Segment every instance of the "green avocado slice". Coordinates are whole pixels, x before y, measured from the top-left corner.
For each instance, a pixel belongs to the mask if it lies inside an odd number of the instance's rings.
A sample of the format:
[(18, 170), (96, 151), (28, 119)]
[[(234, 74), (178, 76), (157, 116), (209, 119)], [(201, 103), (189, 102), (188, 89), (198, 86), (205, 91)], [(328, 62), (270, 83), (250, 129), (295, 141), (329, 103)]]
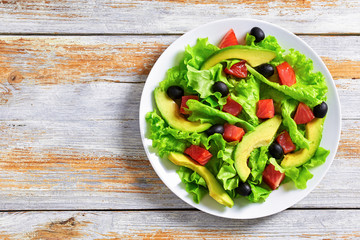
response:
[(276, 53), (273, 51), (265, 49), (261, 49), (248, 46), (240, 45), (236, 45), (232, 46), (226, 47), (217, 51), (213, 54), (205, 61), (201, 67), (201, 70), (205, 70), (209, 69), (214, 66), (218, 63), (227, 59), (240, 59), (244, 60), (252, 66), (255, 67), (264, 63), (268, 63), (269, 62), (276, 57)]
[(260, 147), (269, 145), (272, 141), (282, 121), (281, 116), (275, 116), (272, 118), (267, 120), (256, 127), (254, 131), (249, 132), (245, 134), (242, 140), (238, 144), (235, 150), (235, 167), (240, 178), (244, 182), (246, 181), (250, 173), (250, 169), (247, 164), (247, 161), (250, 155), (253, 150)]
[(302, 165), (312, 158), (319, 146), (321, 141), (322, 137), (323, 126), (325, 118), (315, 118), (310, 122), (306, 124), (305, 129), (305, 133), (306, 137), (310, 142), (309, 148), (308, 149), (304, 148), (300, 150), (293, 153), (286, 154), (283, 159), (281, 163), (281, 166), (285, 168), (297, 167)]
[(182, 166), (189, 168), (196, 172), (202, 177), (203, 177), (206, 182), (207, 186), (209, 190), (209, 195), (218, 202), (223, 205), (231, 208), (234, 204), (233, 200), (230, 197), (226, 192), (221, 185), (210, 171), (204, 166), (200, 165), (192, 160), (186, 156), (180, 153), (175, 152), (171, 152), (168, 156), (169, 160), (175, 164), (175, 165)]
[(154, 92), (155, 100), (157, 106), (161, 114), (168, 124), (172, 127), (179, 130), (187, 132), (201, 132), (206, 130), (211, 127), (211, 123), (200, 123), (200, 121), (194, 122), (189, 121), (181, 115), (178, 105), (168, 96), (166, 92), (159, 88), (156, 88)]

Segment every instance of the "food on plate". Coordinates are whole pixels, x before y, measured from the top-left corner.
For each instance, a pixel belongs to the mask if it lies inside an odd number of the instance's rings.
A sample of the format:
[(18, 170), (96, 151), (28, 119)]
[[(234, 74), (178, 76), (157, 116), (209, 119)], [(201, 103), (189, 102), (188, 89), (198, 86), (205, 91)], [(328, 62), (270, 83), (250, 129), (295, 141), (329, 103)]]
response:
[(170, 98), (174, 100), (182, 98), (184, 95), (184, 91), (181, 87), (177, 86), (172, 86), (167, 89), (167, 94)]
[(207, 70), (219, 63), (225, 60), (230, 59), (240, 59), (244, 60), (252, 66), (255, 67), (262, 64), (267, 63), (276, 57), (276, 53), (274, 51), (266, 49), (261, 49), (250, 46), (237, 45), (233, 45), (222, 49), (215, 52), (201, 65), (201, 70)]
[(178, 106), (175, 101), (170, 98), (165, 92), (158, 88), (154, 92), (155, 99), (158, 109), (163, 117), (170, 126), (176, 129), (187, 132), (201, 132), (207, 130), (212, 125), (208, 123), (193, 122), (188, 120), (181, 114)]
[(236, 37), (235, 33), (233, 29), (230, 29), (225, 35), (222, 39), (220, 43), (219, 42), (219, 47), (220, 49), (231, 46), (236, 45), (238, 45), (238, 41)]
[(210, 171), (205, 167), (195, 163), (188, 157), (180, 153), (174, 152), (170, 152), (168, 156), (169, 160), (175, 164), (176, 165), (186, 167), (194, 171), (198, 174), (204, 179), (209, 190), (209, 195), (213, 198), (219, 203), (228, 207), (232, 207), (234, 203), (233, 201), (223, 188), (218, 181)]
[(297, 108), (294, 118), (294, 120), (296, 124), (305, 124), (313, 120), (315, 117), (312, 111), (309, 106), (308, 106), (304, 103), (300, 102)]
[(277, 189), (285, 177), (285, 174), (282, 172), (278, 170), (276, 170), (274, 165), (270, 163), (267, 166), (263, 172), (262, 174), (263, 176), (263, 181), (273, 190)]
[(268, 78), (272, 76), (275, 72), (275, 71), (274, 67), (271, 64), (265, 63), (260, 65), (256, 67), (255, 66), (255, 70), (261, 74), (265, 77)]
[(255, 128), (255, 130), (250, 132), (244, 136), (241, 142), (237, 146), (234, 153), (235, 167), (240, 178), (244, 183), (250, 174), (251, 170), (248, 165), (248, 159), (250, 155), (253, 150), (263, 146), (269, 145), (274, 138), (277, 131), (280, 125), (282, 120), (280, 116), (276, 116), (262, 123)]
[(251, 193), (252, 192), (250, 184), (249, 184), (245, 182), (240, 182), (238, 187), (235, 189), (238, 194), (242, 196), (249, 196)]
[(327, 104), (324, 102), (322, 102), (322, 103), (314, 107), (313, 112), (314, 116), (317, 118), (324, 118), (326, 115), (328, 108)]
[(217, 92), (221, 93), (222, 98), (223, 97), (228, 95), (229, 94), (229, 90), (228, 86), (223, 82), (219, 81), (215, 83), (212, 88), (213, 92)]
[(306, 134), (305, 132), (306, 137), (311, 143), (308, 149), (304, 148), (300, 150), (293, 153), (287, 154), (285, 156), (281, 163), (281, 166), (287, 168), (300, 166), (307, 162), (315, 153), (319, 146), (321, 141), (322, 135), (323, 126), (324, 122), (324, 118), (317, 118), (306, 124)]
[(192, 195), (195, 202), (199, 203), (202, 197), (207, 193), (219, 203), (228, 207), (232, 207), (236, 198), (245, 197), (251, 202), (262, 202), (283, 183), (292, 181), (298, 189), (304, 189), (308, 180), (313, 177), (309, 169), (325, 163), (329, 151), (320, 147), (324, 122), (328, 109), (326, 102), (327, 87), (322, 73), (313, 71), (313, 61), (294, 49), (286, 50), (281, 47), (274, 36), (265, 36), (264, 31), (257, 26), (250, 30), (245, 39), (246, 45), (240, 45), (234, 30), (230, 29), (217, 46), (209, 42), (207, 38), (199, 38), (194, 46), (187, 46), (179, 65), (169, 69), (165, 78), (154, 91), (156, 109), (146, 114), (146, 120), (149, 127), (148, 135), (160, 157), (166, 157), (172, 162), (180, 167), (177, 172), (187, 191)]
[(286, 85), (290, 87), (296, 83), (296, 78), (295, 73), (293, 69), (287, 62), (284, 62), (277, 66), (276, 67), (279, 77), (279, 81), (281, 85)]
[(250, 31), (250, 35), (254, 36), (255, 37), (255, 41), (253, 42), (257, 43), (261, 41), (265, 38), (265, 35), (262, 29), (258, 27), (253, 27)]
[(273, 99), (261, 99), (263, 100), (259, 100), (257, 104), (258, 104), (257, 114), (256, 112), (256, 114), (258, 118), (262, 119), (266, 119), (274, 117), (275, 113), (274, 105), (273, 103)]
[(269, 147), (269, 152), (272, 157), (276, 159), (282, 159), (284, 154), (283, 147), (282, 149), (281, 145), (275, 142), (273, 142)]
[(286, 154), (295, 150), (296, 148), (296, 147), (293, 143), (289, 134), (285, 129), (284, 131), (279, 134), (276, 139), (277, 143), (281, 146), (282, 149), (284, 154)]

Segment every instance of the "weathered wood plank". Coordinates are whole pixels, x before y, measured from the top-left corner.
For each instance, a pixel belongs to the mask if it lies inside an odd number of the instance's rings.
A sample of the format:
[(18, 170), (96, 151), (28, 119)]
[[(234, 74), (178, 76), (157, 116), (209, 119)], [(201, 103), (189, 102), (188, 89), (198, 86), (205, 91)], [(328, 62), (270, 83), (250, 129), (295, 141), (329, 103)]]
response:
[[(88, 84), (84, 83), (78, 84), (42, 85), (27, 85), (25, 81), (16, 85), (7, 83), (0, 85), (7, 88), (0, 89), (0, 120), (13, 120), (60, 121), (95, 120), (105, 120), (116, 119), (121, 120), (138, 119), (140, 97), (143, 89), (144, 83), (125, 83), (95, 82)], [(360, 119), (360, 111), (354, 111), (354, 109), (358, 109), (360, 85), (359, 79), (343, 79), (335, 81), (340, 98), (343, 119)]]
[(126, 211), (118, 212), (26, 212), (0, 213), (0, 238), (7, 239), (39, 240), (44, 239), (220, 239), (257, 239), (261, 238), (272, 239), (320, 239), (360, 239), (360, 210), (347, 211), (341, 210), (290, 210), (271, 216), (259, 219), (245, 220), (224, 219), (196, 211), (162, 211), (130, 212)]
[(7, 33), (119, 33), (123, 34), (138, 33), (183, 33), (197, 26), (219, 19), (238, 16), (240, 17), (262, 19), (279, 25), (297, 33), (359, 33), (359, 21), (358, 14), (360, 6), (358, 0), (336, 0), (294, 1), (286, 2), (278, 0), (269, 2), (264, 0), (250, 1), (237, 1), (213, 0), (209, 1), (187, 0), (170, 1), (166, 0), (147, 1), (113, 0), (109, 1), (65, 0), (47, 1), (39, 0), (23, 1), (9, 0), (0, 2), (0, 14), (2, 18), (2, 24), (0, 24), (0, 32)]
[[(139, 36), (135, 37), (123, 36), (105, 37), (3, 37), (0, 46), (1, 89), (0, 120), (1, 138), (0, 149), (1, 202), (0, 209), (81, 209), (86, 206), (92, 209), (110, 209), (183, 208), (188, 207), (164, 186), (153, 171), (147, 160), (139, 140), (138, 117), (138, 107), (144, 79), (158, 56), (176, 36)], [(356, 159), (359, 154), (359, 120), (344, 121), (343, 136), (338, 155), (332, 169), (318, 188), (307, 198), (295, 207), (359, 207), (357, 178), (359, 169)], [(336, 71), (332, 70), (341, 96), (344, 119), (360, 119), (359, 111), (355, 111), (359, 98), (358, 56), (349, 45), (357, 47), (359, 43), (356, 37), (321, 37), (305, 36), (304, 39), (315, 46), (322, 56), (331, 60)], [(342, 55), (336, 40), (346, 42)], [(340, 61), (344, 62), (342, 67), (336, 66)], [(333, 167), (338, 164), (342, 170)], [(348, 61), (353, 64), (348, 67)]]
[[(0, 82), (7, 82), (12, 73), (16, 77), (23, 78), (23, 83), (30, 84), (60, 84), (85, 83), (102, 81), (125, 82), (144, 82), (154, 63), (161, 54), (178, 36), (103, 36), (81, 37), (15, 36), (0, 36)], [(357, 36), (301, 36), (323, 59), (335, 79), (345, 79), (360, 78), (360, 58), (356, 49), (360, 49), (360, 42)]]
[[(0, 210), (59, 209), (125, 209), (190, 208), (171, 192), (157, 176), (147, 159), (140, 140), (137, 120), (119, 121), (107, 121), (22, 121), (0, 122), (0, 181)], [(358, 162), (360, 138), (360, 120), (344, 120), (343, 129), (339, 150), (330, 170), (318, 187), (307, 197), (294, 207), (298, 208), (331, 208), (358, 208), (360, 195), (360, 166)]]

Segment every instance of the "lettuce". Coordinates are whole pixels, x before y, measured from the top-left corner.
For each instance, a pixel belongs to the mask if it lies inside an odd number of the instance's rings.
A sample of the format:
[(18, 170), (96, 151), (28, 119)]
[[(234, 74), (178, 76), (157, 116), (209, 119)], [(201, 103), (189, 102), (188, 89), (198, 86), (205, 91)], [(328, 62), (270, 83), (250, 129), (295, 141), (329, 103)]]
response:
[[(200, 70), (203, 63), (220, 48), (209, 43), (207, 38), (199, 38), (194, 46), (187, 46), (178, 66), (169, 69), (164, 80), (159, 85), (165, 92), (168, 87), (176, 85), (182, 87), (186, 95), (198, 94), (202, 101), (188, 100), (187, 105), (191, 114), (187, 119), (194, 121), (208, 122), (212, 124), (222, 124), (227, 123), (240, 125), (248, 131), (252, 131), (260, 122), (256, 115), (257, 102), (261, 99), (273, 98), (276, 112), (281, 113), (283, 121), (279, 131), (286, 128), (297, 148), (308, 148), (309, 142), (305, 137), (304, 130), (295, 123), (292, 117), (299, 102), (303, 102), (312, 107), (326, 100), (327, 88), (324, 77), (320, 72), (313, 72), (313, 62), (304, 55), (292, 49), (286, 52), (278, 43), (275, 37), (269, 36), (259, 43), (254, 42), (255, 38), (248, 34), (246, 38), (246, 44), (252, 47), (273, 50), (278, 55), (270, 62), (274, 67), (286, 61), (295, 69), (297, 83), (290, 87), (278, 84), (275, 76), (268, 80), (251, 67), (247, 66), (250, 73), (246, 79), (236, 79), (226, 76), (223, 71), (224, 66), (229, 68), (240, 60), (236, 59), (226, 60), (207, 70)], [(216, 177), (231, 198), (239, 196), (235, 191), (240, 182), (234, 163), (233, 154), (236, 145), (231, 145), (224, 140), (221, 134), (216, 134), (208, 136), (204, 133), (191, 133), (171, 128), (166, 121), (154, 111), (146, 114), (146, 120), (148, 124), (148, 136), (152, 141), (153, 146), (161, 157), (166, 156), (170, 151), (182, 152), (192, 144), (204, 147), (210, 151), (213, 156), (206, 166)], [(268, 163), (274, 164), (276, 169), (285, 173), (287, 180), (292, 180), (297, 188), (306, 188), (307, 181), (313, 177), (309, 169), (323, 164), (330, 152), (320, 147), (309, 161), (300, 167), (283, 169), (274, 158), (269, 158), (268, 148), (264, 146), (254, 150), (250, 155), (248, 164), (251, 169), (250, 175), (247, 181), (251, 185), (252, 193), (246, 198), (251, 202), (260, 202), (265, 200), (272, 191), (262, 181), (262, 173)], [(186, 189), (193, 197), (194, 202), (199, 203), (202, 197), (208, 192), (205, 180), (198, 174), (192, 170), (181, 166), (177, 172)], [(241, 104), (243, 108), (242, 113), (237, 117), (221, 111), (222, 107), (226, 102), (226, 97), (222, 97), (220, 93), (212, 91), (212, 85), (218, 81), (222, 81), (229, 87), (231, 98)]]
[(259, 120), (257, 116), (256, 115), (256, 110), (257, 102), (259, 101), (260, 89), (260, 83), (252, 76), (247, 77), (249, 78), (239, 81), (238, 82), (234, 89), (233, 93), (231, 94), (231, 98), (239, 103), (243, 108), (243, 112), (247, 113), (246, 114), (246, 117), (249, 122), (255, 126), (259, 125)]
[(267, 49), (274, 51), (277, 55), (270, 63), (275, 66), (278, 65), (284, 61), (283, 59), (283, 55), (285, 51), (278, 43), (275, 37), (270, 35), (258, 43), (255, 43), (255, 37), (249, 34), (247, 34), (245, 41), (246, 41), (246, 45), (254, 47), (257, 47)]
[(217, 46), (213, 45), (208, 42), (208, 38), (198, 38), (197, 41), (196, 45), (192, 47), (189, 45), (185, 48), (185, 52), (184, 57), (182, 64), (179, 65), (183, 67), (187, 65), (199, 70), (204, 62), (214, 53), (220, 49)]
[(199, 93), (201, 99), (202, 98), (206, 98), (215, 94), (212, 90), (212, 86), (216, 83), (214, 82), (220, 81), (224, 82), (228, 87), (232, 87), (232, 85), (228, 82), (227, 78), (223, 74), (223, 66), (220, 64), (218, 64), (208, 70), (197, 70), (196, 68), (189, 66), (187, 68), (188, 72), (187, 70), (186, 76), (188, 81), (188, 86), (192, 89)]
[(168, 69), (166, 75), (165, 79), (159, 83), (159, 86), (162, 90), (166, 91), (170, 86), (179, 86), (183, 88), (185, 92), (193, 92), (193, 90), (188, 87), (187, 84), (187, 80), (185, 79), (186, 71), (185, 69), (181, 69), (180, 66), (175, 66), (175, 67)]
[(254, 42), (255, 38), (248, 34), (246, 38), (246, 44), (253, 47), (263, 48), (275, 51), (277, 54), (276, 58), (271, 61), (272, 65), (276, 66), (285, 61), (291, 65), (295, 71), (296, 75), (296, 84), (290, 87), (285, 85), (281, 85), (275, 82), (270, 81), (264, 77), (251, 67), (247, 65), (248, 71), (261, 81), (268, 85), (293, 98), (308, 105), (308, 106), (313, 107), (326, 100), (326, 96), (327, 88), (325, 78), (321, 72), (313, 72), (313, 61), (294, 49), (290, 49), (288, 53), (285, 52), (278, 43), (275, 37), (271, 36), (267, 36), (264, 40), (258, 43)]
[(250, 182), (249, 183), (251, 187), (252, 193), (246, 198), (251, 202), (260, 202), (265, 201), (265, 200), (269, 195), (272, 191), (267, 188), (260, 185), (256, 185)]
[(283, 168), (276, 163), (275, 159), (270, 159), (270, 162), (274, 165), (276, 170), (283, 172), (285, 172), (285, 175), (294, 182), (296, 187), (300, 189), (305, 189), (307, 186), (307, 181), (311, 179), (314, 175), (308, 170), (311, 168), (321, 165), (325, 162), (327, 157), (330, 152), (329, 150), (325, 150), (324, 148), (320, 147), (319, 147), (312, 158), (307, 162), (301, 166), (299, 167)]
[(220, 179), (223, 184), (224, 189), (227, 190), (233, 190), (238, 187), (240, 179), (235, 168), (233, 164), (224, 163), (221, 167), (217, 175), (217, 178)]
[(294, 144), (300, 148), (309, 148), (310, 141), (307, 139), (305, 137), (298, 128), (297, 124), (296, 123), (291, 116), (294, 111), (296, 110), (298, 103), (298, 102), (292, 99), (288, 99), (283, 101), (282, 102), (281, 107), (281, 111), (283, 119), (283, 125), (287, 127), (290, 137)]
[(230, 114), (211, 107), (199, 102), (200, 101), (192, 100), (191, 99), (187, 101), (187, 105), (189, 110), (191, 114), (188, 119), (188, 120), (193, 121), (197, 121), (206, 122), (214, 124), (223, 123), (227, 122), (231, 124), (235, 124), (238, 123), (241, 125), (248, 131), (254, 130), (254, 126), (247, 122)]
[(310, 141), (305, 138), (304, 134), (295, 122), (292, 117), (297, 107), (299, 102), (271, 87), (263, 83), (262, 82), (260, 89), (261, 95), (261, 99), (269, 99), (269, 98), (273, 99), (276, 112), (280, 112), (283, 119), (282, 123), (285, 127), (289, 134), (294, 144), (299, 148), (308, 148)]
[[(311, 85), (306, 84), (299, 81), (299, 78), (297, 78), (297, 83), (291, 86), (283, 85), (278, 84), (280, 83), (270, 81), (258, 72), (253, 68), (247, 64), (247, 68), (250, 73), (254, 75), (255, 78), (285, 94), (297, 100), (306, 104), (311, 107), (315, 106), (326, 100), (325, 92), (326, 93), (328, 88), (322, 88), (323, 82), (321, 81), (314, 82), (314, 84), (320, 84), (315, 87)], [(320, 78), (324, 81), (324, 77)], [(325, 86), (326, 87), (326, 85), (324, 82)]]
[(267, 146), (264, 146), (253, 150), (250, 155), (248, 165), (251, 170), (250, 175), (248, 182), (249, 181), (254, 184), (260, 184), (262, 181), (262, 173), (264, 170), (266, 166), (266, 164), (268, 160), (268, 156), (267, 154), (268, 150)]
[(199, 203), (203, 196), (208, 193), (207, 186), (205, 180), (198, 174), (192, 170), (188, 168), (182, 166), (176, 171), (178, 174), (181, 180), (185, 185), (185, 190), (193, 196), (193, 200), (195, 203)]
[(150, 131), (149, 138), (152, 139), (152, 146), (157, 149), (160, 156), (162, 157), (172, 151), (179, 152), (184, 152), (184, 150), (192, 144), (197, 145), (204, 142), (206, 146), (207, 140), (205, 134), (197, 133), (195, 132), (191, 133), (182, 131), (172, 128), (154, 111), (146, 114), (146, 120), (150, 127)]

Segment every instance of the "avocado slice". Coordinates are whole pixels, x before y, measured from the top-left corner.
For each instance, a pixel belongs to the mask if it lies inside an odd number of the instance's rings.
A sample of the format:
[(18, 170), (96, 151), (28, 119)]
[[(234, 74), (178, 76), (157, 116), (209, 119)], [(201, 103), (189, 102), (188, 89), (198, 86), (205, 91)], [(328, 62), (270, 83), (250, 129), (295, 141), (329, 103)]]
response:
[(260, 147), (269, 145), (272, 141), (282, 121), (281, 116), (275, 116), (272, 118), (267, 120), (256, 127), (254, 131), (249, 132), (245, 134), (242, 140), (238, 144), (235, 150), (235, 167), (240, 178), (244, 182), (246, 181), (250, 173), (250, 169), (247, 164), (247, 161), (249, 157), (251, 152), (255, 149)]
[(168, 96), (166, 92), (159, 88), (154, 89), (155, 102), (161, 114), (168, 124), (172, 127), (179, 130), (187, 132), (201, 132), (206, 130), (211, 127), (211, 123), (207, 123), (193, 122), (189, 121), (181, 115), (178, 105)]
[(209, 190), (209, 195), (218, 202), (223, 205), (231, 208), (234, 204), (233, 200), (230, 197), (223, 188), (212, 173), (204, 166), (201, 165), (195, 162), (188, 157), (180, 153), (174, 152), (170, 152), (168, 156), (169, 160), (175, 164), (175, 165), (182, 166), (189, 168), (196, 172), (202, 177), (203, 177), (206, 182), (207, 186)]
[(217, 51), (210, 56), (202, 65), (201, 70), (205, 70), (209, 69), (214, 66), (218, 63), (227, 59), (240, 59), (244, 60), (252, 66), (255, 67), (264, 63), (268, 63), (269, 62), (276, 57), (276, 53), (273, 51), (265, 49), (261, 49), (248, 46), (238, 45), (226, 47)]
[(306, 124), (305, 129), (305, 133), (306, 137), (310, 142), (309, 148), (308, 149), (304, 148), (300, 150), (293, 153), (286, 154), (283, 159), (281, 163), (281, 166), (285, 168), (297, 167), (302, 165), (308, 161), (314, 155), (320, 144), (322, 136), (323, 126), (325, 118), (315, 118), (310, 122)]

